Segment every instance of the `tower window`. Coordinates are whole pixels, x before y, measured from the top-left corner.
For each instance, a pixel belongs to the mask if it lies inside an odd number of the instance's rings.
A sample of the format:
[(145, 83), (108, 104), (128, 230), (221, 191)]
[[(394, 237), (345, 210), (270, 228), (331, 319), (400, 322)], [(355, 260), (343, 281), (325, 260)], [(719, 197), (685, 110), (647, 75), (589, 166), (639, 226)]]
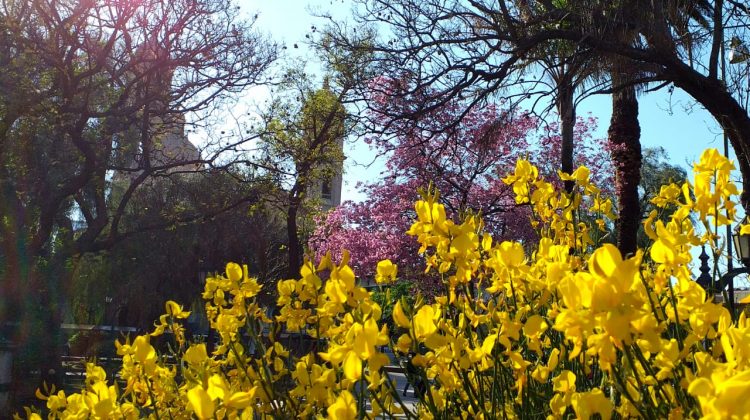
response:
[(321, 196), (322, 198), (327, 200), (331, 200), (332, 196), (332, 187), (331, 182), (329, 179), (328, 181), (324, 181), (322, 182), (321, 191)]

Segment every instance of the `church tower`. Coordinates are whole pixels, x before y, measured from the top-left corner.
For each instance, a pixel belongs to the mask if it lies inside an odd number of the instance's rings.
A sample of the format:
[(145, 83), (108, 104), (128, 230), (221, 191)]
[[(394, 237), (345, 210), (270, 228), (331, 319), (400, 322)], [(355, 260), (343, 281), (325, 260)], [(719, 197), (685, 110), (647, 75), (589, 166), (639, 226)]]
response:
[[(343, 174), (343, 160), (331, 163), (333, 176), (327, 179), (323, 179), (317, 182), (314, 188), (318, 190), (314, 195), (320, 198), (323, 209), (328, 210), (332, 209), (340, 205), (341, 201)], [(343, 139), (338, 139), (337, 144), (342, 157), (343, 155)]]
[[(166, 173), (185, 172), (192, 172), (202, 168), (202, 164), (198, 162), (193, 162), (201, 159), (200, 150), (190, 142), (185, 132), (185, 116), (180, 112), (169, 109), (172, 85), (173, 70), (164, 69), (162, 73), (152, 74), (140, 74), (132, 76), (149, 79), (142, 88), (142, 99), (145, 105), (142, 112), (150, 112), (148, 140), (149, 146), (148, 155), (152, 167), (162, 167), (181, 162), (187, 162), (183, 165), (171, 167), (165, 170)], [(115, 173), (113, 181), (117, 182), (130, 181), (139, 175), (144, 152), (142, 143), (143, 139), (138, 139), (137, 144), (123, 145), (122, 150), (125, 167), (132, 169), (132, 171), (122, 171)], [(138, 47), (134, 54), (138, 57), (138, 62), (148, 63), (166, 59), (167, 49), (159, 45), (154, 38)]]
[(324, 127), (330, 124), (325, 133), (326, 139), (324, 140), (326, 153), (330, 158), (320, 163), (321, 167), (320, 176), (311, 186), (308, 191), (308, 197), (319, 200), (323, 210), (329, 210), (341, 205), (342, 182), (344, 154), (343, 149), (344, 144), (346, 111), (335, 94), (331, 91), (328, 78), (324, 78), (322, 87), (311, 96), (308, 103), (303, 109), (303, 123), (305, 127), (310, 129), (311, 137), (315, 138), (321, 134), (318, 127)]

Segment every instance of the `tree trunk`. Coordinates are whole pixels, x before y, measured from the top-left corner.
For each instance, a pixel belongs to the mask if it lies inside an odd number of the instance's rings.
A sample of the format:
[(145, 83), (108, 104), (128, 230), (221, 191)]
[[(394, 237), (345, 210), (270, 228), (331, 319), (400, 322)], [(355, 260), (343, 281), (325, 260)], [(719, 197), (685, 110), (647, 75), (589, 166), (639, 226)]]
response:
[[(561, 121), (561, 169), (563, 173), (570, 174), (574, 171), (574, 131), (576, 119), (576, 113), (574, 101), (574, 87), (566, 74), (561, 80), (558, 86), (558, 111)], [(564, 181), (565, 190), (569, 193), (572, 193), (575, 183), (572, 181)]]
[(0, 277), (0, 329), (0, 334), (8, 336), (2, 338), (11, 339), (10, 323), (17, 322), (21, 303), (21, 279), (26, 278), (30, 264), (27, 249), (27, 237), (25, 233), (26, 211), (18, 197), (13, 184), (0, 181), (0, 239), (2, 246), (0, 253), (3, 264)]
[(36, 348), (31, 349), (33, 356), (38, 357), (38, 365), (40, 373), (39, 386), (55, 384), (58, 389), (62, 384), (61, 344), (62, 336), (61, 324), (62, 318), (62, 309), (60, 305), (60, 292), (64, 289), (57, 282), (63, 283), (64, 281), (56, 276), (55, 270), (48, 270), (51, 272), (36, 273), (37, 280), (31, 284), (40, 284), (38, 296), (29, 295), (29, 309), (32, 314), (35, 327), (34, 331), (38, 336), (33, 344)]
[[(61, 385), (61, 308), (62, 284), (67, 282), (70, 275), (48, 266), (44, 268), (38, 262), (30, 264), (29, 270), (13, 270), (22, 275), (18, 280), (17, 312), (8, 319), (10, 327), (6, 331), (10, 333), (9, 338), (15, 347), (14, 360), (14, 367), (11, 391), (15, 410), (22, 411), (24, 405), (28, 405), (35, 402), (34, 391), (38, 388), (43, 389), (44, 384), (48, 386), (55, 385), (58, 389)], [(38, 376), (29, 374), (34, 371), (38, 372)], [(34, 257), (36, 262), (41, 257)], [(49, 265), (55, 264), (52, 260)], [(66, 276), (65, 280), (60, 276)]]
[[(737, 158), (742, 178), (742, 192), (740, 199), (743, 208), (748, 209), (750, 205), (750, 117), (747, 111), (727, 89), (724, 83), (714, 77), (706, 76), (687, 63), (682, 61), (670, 50), (652, 49), (646, 52), (635, 48), (631, 51), (624, 50), (620, 44), (598, 39), (587, 39), (586, 43), (595, 49), (624, 57), (644, 63), (650, 63), (660, 65), (664, 69), (661, 73), (708, 110), (727, 133)], [(574, 32), (568, 39), (573, 41), (580, 40), (580, 33)]]
[[(17, 223), (11, 227), (5, 226), (3, 238), (3, 250), (5, 262), (2, 278), (1, 316), (2, 338), (8, 340), (15, 346), (13, 375), (11, 389), (14, 408), (21, 412), (23, 407), (35, 401), (34, 391), (44, 385), (60, 387), (62, 377), (61, 362), (62, 312), (72, 278), (72, 273), (68, 264), (73, 240), (71, 222), (64, 216), (56, 223), (65, 228), (57, 233), (54, 251), (46, 247), (38, 248), (28, 242), (30, 235), (22, 223)], [(39, 372), (39, 376), (28, 376), (33, 371)]]
[(302, 265), (302, 247), (300, 242), (297, 221), (298, 212), (302, 201), (298, 194), (291, 192), (290, 197), (289, 206), (287, 210), (286, 223), (287, 227), (288, 247), (288, 269), (287, 274), (288, 278), (297, 278), (299, 275), (299, 271)]
[[(608, 135), (608, 139), (615, 168), (615, 185), (618, 202), (619, 217), (616, 224), (617, 230), (617, 245), (623, 256), (635, 253), (637, 246), (637, 234), (641, 219), (638, 190), (640, 179), (641, 160), (640, 129), (638, 118), (638, 103), (634, 86), (628, 86), (617, 91), (612, 95), (613, 105), (612, 115)], [(613, 73), (613, 86), (622, 85), (622, 80)]]

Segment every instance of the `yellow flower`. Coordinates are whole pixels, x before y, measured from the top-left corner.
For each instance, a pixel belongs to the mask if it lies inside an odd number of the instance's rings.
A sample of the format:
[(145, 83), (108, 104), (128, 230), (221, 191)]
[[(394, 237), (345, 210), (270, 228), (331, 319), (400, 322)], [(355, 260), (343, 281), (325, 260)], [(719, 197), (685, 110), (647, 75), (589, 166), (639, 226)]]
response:
[(388, 339), (386, 327), (379, 329), (377, 324), (373, 318), (369, 318), (362, 324), (357, 323), (352, 326), (347, 335), (347, 341), (353, 342), (353, 349), (362, 360), (367, 360), (377, 353), (376, 346), (384, 345), (388, 343)]
[(253, 387), (248, 391), (234, 391), (230, 386), (226, 379), (222, 375), (214, 374), (208, 379), (208, 388), (206, 391), (211, 400), (221, 399), (223, 402), (225, 407), (233, 409), (242, 409), (248, 407), (252, 403), (257, 387)]
[(188, 311), (183, 311), (182, 306), (173, 301), (170, 300), (165, 303), (165, 314), (160, 316), (158, 323), (155, 323), (155, 330), (149, 335), (154, 336), (158, 336), (164, 333), (164, 332), (168, 327), (175, 335), (175, 337), (179, 343), (184, 343), (184, 330), (180, 324), (174, 322), (175, 320), (187, 318), (191, 313)]
[(355, 399), (350, 392), (343, 390), (332, 405), (328, 407), (327, 412), (330, 419), (335, 420), (354, 420), (357, 416), (357, 408)]
[(187, 392), (187, 395), (190, 406), (197, 417), (201, 419), (209, 419), (213, 417), (215, 410), (214, 402), (207, 392), (199, 384)]
[(528, 161), (520, 158), (517, 162), (514, 174), (510, 175), (503, 179), (503, 182), (513, 186), (513, 190), (516, 196), (516, 203), (519, 204), (525, 203), (529, 201), (529, 183), (536, 181), (538, 174), (537, 168)]
[(203, 343), (191, 345), (185, 352), (183, 358), (186, 362), (193, 365), (197, 365), (202, 363), (208, 359), (206, 347), (207, 346)]
[(503, 241), (500, 245), (499, 249), (497, 251), (497, 255), (500, 262), (505, 266), (509, 268), (514, 268), (524, 264), (524, 253), (522, 245), (516, 242)]
[(661, 208), (665, 207), (670, 204), (677, 204), (682, 192), (681, 188), (676, 184), (672, 183), (670, 184), (661, 186), (660, 190), (657, 196), (651, 199), (651, 203), (652, 203)]
[(553, 380), (553, 388), (555, 392), (566, 394), (572, 392), (576, 391), (576, 375), (572, 372), (568, 370), (564, 370), (557, 376)]
[(378, 262), (376, 270), (376, 275), (375, 279), (378, 284), (390, 283), (395, 281), (397, 273), (397, 266), (388, 259)]
[(623, 261), (619, 251), (613, 244), (605, 244), (594, 252), (589, 260), (589, 270), (595, 276), (592, 291), (592, 298), (591, 305), (592, 309), (606, 311), (616, 307), (624, 302), (632, 288), (639, 284), (640, 253), (632, 258)]
[(67, 406), (67, 400), (65, 392), (61, 390), (55, 395), (50, 395), (47, 399), (47, 407), (50, 411), (54, 412), (59, 411), (63, 409)]
[(575, 382), (577, 377), (571, 371), (565, 370), (553, 379), (553, 389), (556, 393), (550, 401), (549, 405), (553, 413), (559, 416), (563, 415), (567, 407), (571, 404), (572, 397), (575, 392), (576, 387)]
[(421, 307), (413, 318), (415, 337), (421, 341), (424, 341), (438, 330), (435, 322), (435, 317), (436, 313), (432, 306), (426, 305)]
[(408, 334), (402, 334), (398, 339), (396, 345), (397, 350), (398, 350), (402, 353), (406, 353), (410, 350), (412, 342), (412, 341)]
[(592, 391), (574, 394), (571, 399), (571, 404), (578, 418), (590, 419), (595, 414), (599, 414), (603, 420), (610, 420), (613, 409), (612, 404), (600, 389), (594, 389)]
[(562, 181), (575, 181), (578, 185), (582, 186), (586, 186), (589, 184), (590, 170), (584, 166), (579, 166), (573, 173), (569, 175), (561, 171), (558, 171), (558, 175)]
[(404, 328), (409, 328), (411, 324), (408, 318), (404, 312), (400, 301), (397, 301), (393, 309), (393, 318), (397, 326)]
[(471, 353), (471, 363), (482, 362), (485, 366), (480, 367), (480, 371), (490, 367), (487, 363), (487, 358), (492, 355), (492, 352), (494, 348), (498, 338), (496, 334), (491, 334), (484, 339), (481, 346), (475, 349)]
[(190, 316), (190, 311), (183, 311), (182, 306), (173, 301), (170, 300), (165, 303), (166, 314), (175, 318), (180, 319), (184, 319)]
[(523, 328), (524, 334), (528, 341), (529, 349), (533, 350), (540, 354), (542, 353), (542, 344), (540, 340), (541, 335), (547, 330), (548, 326), (544, 318), (539, 315), (533, 315), (527, 319)]
[(362, 361), (358, 355), (354, 351), (348, 352), (344, 361), (343, 366), (344, 373), (346, 378), (351, 380), (356, 381), (360, 379), (362, 375), (362, 371), (363, 365)]
[(690, 261), (690, 256), (687, 247), (691, 242), (692, 229), (685, 231), (683, 225), (673, 220), (666, 225), (659, 219), (655, 224), (657, 240), (653, 245), (651, 249), (651, 257), (655, 262), (673, 266), (680, 264), (684, 264)]
[(239, 282), (243, 277), (243, 272), (242, 267), (238, 264), (229, 262), (226, 266), (225, 271), (227, 279), (233, 282)]

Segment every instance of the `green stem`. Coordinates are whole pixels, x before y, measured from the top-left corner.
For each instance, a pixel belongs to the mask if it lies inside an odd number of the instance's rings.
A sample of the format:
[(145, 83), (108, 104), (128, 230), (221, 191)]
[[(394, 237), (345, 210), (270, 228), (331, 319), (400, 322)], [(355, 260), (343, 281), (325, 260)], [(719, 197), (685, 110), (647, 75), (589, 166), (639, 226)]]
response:
[(147, 376), (146, 379), (147, 388), (154, 408), (154, 414), (156, 418), (156, 420), (160, 420), (159, 412), (158, 409), (157, 405), (157, 401), (153, 392), (150, 379)]
[(647, 415), (647, 414), (640, 405), (636, 403), (634, 399), (629, 393), (626, 386), (622, 380), (616, 369), (613, 364), (612, 375), (619, 386), (621, 394), (625, 396), (626, 399), (636, 408), (643, 418), (654, 418)]
[[(636, 368), (635, 362), (631, 353), (629, 352), (627, 347), (625, 347), (625, 354), (630, 365), (634, 377), (638, 384), (640, 390), (646, 390), (647, 388), (642, 381), (638, 372)], [(641, 392), (642, 397), (642, 401), (648, 400), (649, 411), (652, 411), (654, 407), (652, 397), (645, 392)], [(627, 391), (627, 388), (624, 389)]]
[(677, 337), (679, 349), (681, 352), (684, 348), (684, 344), (682, 336), (680, 333), (680, 321), (678, 312), (677, 301), (672, 284), (668, 280), (667, 284), (669, 289), (672, 302), (674, 310), (675, 321), (674, 326), (675, 333)]

